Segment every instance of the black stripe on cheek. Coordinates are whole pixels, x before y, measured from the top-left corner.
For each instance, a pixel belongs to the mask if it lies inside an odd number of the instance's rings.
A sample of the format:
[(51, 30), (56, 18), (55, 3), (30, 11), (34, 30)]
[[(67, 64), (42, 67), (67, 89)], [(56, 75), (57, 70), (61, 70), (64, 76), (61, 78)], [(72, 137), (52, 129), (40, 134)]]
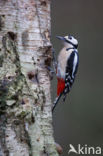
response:
[(65, 39), (66, 42), (72, 45), (73, 45), (73, 46), (76, 50), (78, 48), (78, 44), (76, 45), (69, 41)]

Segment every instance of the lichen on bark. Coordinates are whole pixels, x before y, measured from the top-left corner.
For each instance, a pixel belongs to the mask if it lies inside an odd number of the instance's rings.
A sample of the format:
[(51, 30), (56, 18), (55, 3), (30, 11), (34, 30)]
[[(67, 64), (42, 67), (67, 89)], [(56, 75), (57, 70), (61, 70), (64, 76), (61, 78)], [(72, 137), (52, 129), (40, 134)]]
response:
[(9, 155), (12, 156), (30, 156), (28, 155), (37, 156), (44, 156), (48, 155), (51, 156), (58, 155), (56, 151), (53, 137), (52, 118), (51, 108), (50, 83), (50, 78), (46, 66), (50, 65), (51, 59), (51, 54), (50, 31), (50, 0), (25, 0), (19, 1), (15, 0), (7, 1), (1, 0), (0, 3), (0, 74), (0, 136), (0, 154), (3, 156)]

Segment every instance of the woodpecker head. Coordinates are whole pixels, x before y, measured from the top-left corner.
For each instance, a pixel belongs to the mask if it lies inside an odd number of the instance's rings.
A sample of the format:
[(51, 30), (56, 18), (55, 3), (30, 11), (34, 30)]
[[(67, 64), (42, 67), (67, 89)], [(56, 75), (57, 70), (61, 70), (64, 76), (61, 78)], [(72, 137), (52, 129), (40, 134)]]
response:
[(78, 43), (77, 38), (76, 40), (73, 36), (69, 35), (64, 37), (58, 36), (56, 36), (57, 38), (63, 41), (65, 46), (72, 47), (76, 48), (77, 50), (78, 46)]

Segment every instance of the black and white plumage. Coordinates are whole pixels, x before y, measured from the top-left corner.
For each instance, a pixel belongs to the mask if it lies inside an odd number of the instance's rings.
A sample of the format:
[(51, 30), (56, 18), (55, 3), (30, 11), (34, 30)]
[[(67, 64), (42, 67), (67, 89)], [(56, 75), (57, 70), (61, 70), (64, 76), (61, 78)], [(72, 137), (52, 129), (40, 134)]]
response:
[(79, 60), (79, 56), (77, 50), (73, 49), (72, 54), (71, 52), (69, 59), (68, 57), (66, 68), (65, 83), (65, 88), (63, 92), (64, 96), (64, 101), (65, 99), (66, 94), (70, 91), (70, 90), (72, 86), (72, 85), (74, 82), (75, 77), (77, 72)]
[(57, 68), (57, 75), (56, 73), (58, 82), (57, 89), (57, 96), (55, 102), (54, 100), (53, 111), (55, 107), (59, 100), (62, 95), (63, 95), (63, 101), (65, 101), (66, 96), (69, 92), (74, 82), (78, 67), (79, 59), (79, 57), (77, 49), (78, 46), (78, 42), (74, 37), (69, 35), (70, 36), (60, 37), (56, 37), (63, 41), (64, 45), (63, 49), (60, 52), (58, 57)]

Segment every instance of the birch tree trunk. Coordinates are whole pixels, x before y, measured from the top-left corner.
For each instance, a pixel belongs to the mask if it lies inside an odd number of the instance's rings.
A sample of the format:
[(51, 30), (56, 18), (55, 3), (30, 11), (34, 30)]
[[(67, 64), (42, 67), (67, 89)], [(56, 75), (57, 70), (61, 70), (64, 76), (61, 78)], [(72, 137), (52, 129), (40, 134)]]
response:
[(51, 109), (50, 82), (49, 74), (46, 68), (47, 65), (50, 65), (51, 59), (51, 54), (50, 31), (50, 0), (0, 0), (0, 156), (58, 156), (56, 150), (53, 137), (52, 116)]

